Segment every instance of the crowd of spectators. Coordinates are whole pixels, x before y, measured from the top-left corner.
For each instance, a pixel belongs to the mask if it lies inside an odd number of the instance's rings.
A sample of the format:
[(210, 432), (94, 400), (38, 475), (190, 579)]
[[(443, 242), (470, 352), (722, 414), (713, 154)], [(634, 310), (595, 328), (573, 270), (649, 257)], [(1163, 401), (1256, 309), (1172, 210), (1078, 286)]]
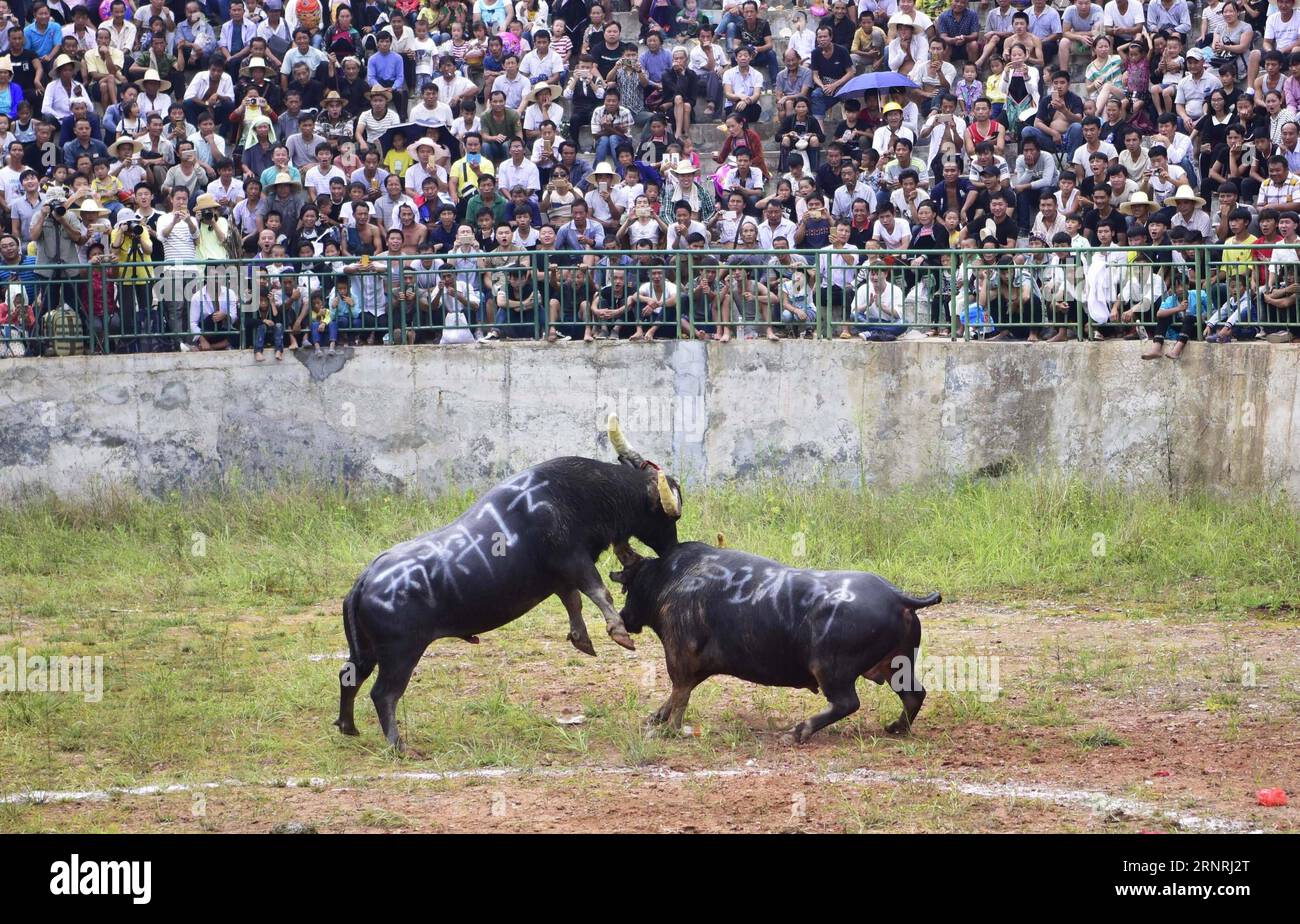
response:
[[(1107, 0), (838, 0), (775, 6), (742, 0), (554, 0), (0, 0), (8, 47), (0, 62), (0, 353), (252, 349), (253, 355), (384, 342), (431, 342), (824, 336), (876, 340), (951, 335), (1057, 342), (1079, 337), (1150, 340), (1145, 356), (1178, 355), (1188, 339), (1289, 341), (1300, 335), (1296, 311), (1300, 182), (1300, 16), (1291, 0)], [(867, 74), (912, 85), (856, 92), (848, 82)]]

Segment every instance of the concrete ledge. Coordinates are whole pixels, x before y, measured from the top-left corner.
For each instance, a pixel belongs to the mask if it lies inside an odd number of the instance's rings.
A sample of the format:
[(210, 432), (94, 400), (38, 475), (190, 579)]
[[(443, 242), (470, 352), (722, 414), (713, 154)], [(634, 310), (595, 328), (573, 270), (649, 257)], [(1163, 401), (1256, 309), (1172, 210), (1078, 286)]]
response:
[(633, 445), (691, 482), (832, 481), (887, 489), (1021, 467), (1172, 490), (1224, 487), (1300, 496), (1300, 348), (1262, 344), (1190, 345), (1181, 361), (1140, 362), (1138, 343), (1040, 345), (919, 341), (892, 343), (787, 341), (769, 343), (543, 344), (368, 348), (334, 356), (254, 364), (250, 353), (84, 357), (0, 361), (0, 493), (10, 498), (42, 486), (67, 496), (86, 496), (100, 487), (126, 485), (148, 494), (203, 489), (234, 476), (247, 485), (301, 477), (431, 490), (450, 485), (480, 485), (550, 456), (610, 454), (601, 426), (607, 412), (619, 411)]

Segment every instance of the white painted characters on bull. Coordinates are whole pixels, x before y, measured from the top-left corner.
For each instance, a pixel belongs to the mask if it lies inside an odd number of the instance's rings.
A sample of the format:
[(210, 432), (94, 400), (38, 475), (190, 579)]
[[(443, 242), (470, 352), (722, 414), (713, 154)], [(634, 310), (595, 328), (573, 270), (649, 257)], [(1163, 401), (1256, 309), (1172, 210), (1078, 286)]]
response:
[(477, 558), (489, 577), (492, 573), (492, 562), (484, 547), (502, 536), (508, 548), (519, 538), (509, 531), (493, 504), (485, 503), (477, 518), (489, 516), (498, 528), (493, 532), (471, 532), (463, 526), (445, 542), (435, 540), (418, 542), (410, 547), (410, 555), (396, 562), (374, 576), (380, 585), (374, 602), (392, 612), (401, 597), (417, 597), (432, 606), (436, 601), (437, 592), (448, 590), (459, 599), (461, 593), (457, 577), (471, 575), (473, 571), (467, 559)]
[(551, 509), (552, 505), (547, 501), (538, 497), (538, 492), (550, 483), (546, 481), (534, 484), (535, 474), (532, 470), (526, 470), (513, 479), (502, 484), (502, 488), (516, 491), (517, 495), (507, 506), (507, 511), (514, 510), (521, 500), (526, 504), (526, 512), (533, 513), (542, 508)]
[(745, 566), (734, 571), (719, 563), (720, 556), (706, 556), (698, 565), (680, 579), (676, 589), (690, 593), (702, 590), (706, 587), (721, 585), (729, 603), (740, 605), (755, 605), (770, 600), (778, 613), (789, 613), (795, 611), (790, 596), (794, 589), (792, 578), (804, 574), (817, 579), (798, 600), (798, 606), (806, 612), (811, 605), (826, 602), (833, 605), (828, 627), (839, 604), (854, 601), (855, 595), (849, 588), (849, 580), (846, 576), (837, 587), (833, 588), (820, 579), (830, 576), (825, 572), (802, 572), (797, 569), (778, 567), (763, 568), (756, 580), (753, 567)]
[[(482, 576), (490, 578), (493, 574), (492, 556), (498, 557), (516, 544), (519, 539), (493, 501), (484, 501), (472, 521), (491, 521), (488, 531), (471, 531), (462, 525), (448, 540), (420, 540), (401, 548), (407, 554), (374, 575), (377, 585), (374, 602), (391, 613), (402, 598), (416, 598), (433, 607), (439, 593), (450, 592), (458, 600), (461, 596), (458, 578), (474, 574), (474, 558), (482, 568)], [(500, 486), (515, 495), (506, 505), (506, 511), (527, 514), (553, 510), (553, 504), (545, 498), (544, 490), (550, 482), (537, 480), (534, 472), (526, 471)]]

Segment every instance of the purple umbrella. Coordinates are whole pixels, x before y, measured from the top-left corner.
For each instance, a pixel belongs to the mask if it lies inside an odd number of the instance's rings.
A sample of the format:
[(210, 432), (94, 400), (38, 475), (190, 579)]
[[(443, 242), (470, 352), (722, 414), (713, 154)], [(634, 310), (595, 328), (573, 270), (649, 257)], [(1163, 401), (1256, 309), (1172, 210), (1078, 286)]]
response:
[(854, 77), (845, 84), (836, 94), (835, 99), (841, 99), (857, 96), (864, 96), (868, 93), (899, 87), (911, 89), (919, 89), (918, 85), (909, 78), (894, 72), (873, 72)]

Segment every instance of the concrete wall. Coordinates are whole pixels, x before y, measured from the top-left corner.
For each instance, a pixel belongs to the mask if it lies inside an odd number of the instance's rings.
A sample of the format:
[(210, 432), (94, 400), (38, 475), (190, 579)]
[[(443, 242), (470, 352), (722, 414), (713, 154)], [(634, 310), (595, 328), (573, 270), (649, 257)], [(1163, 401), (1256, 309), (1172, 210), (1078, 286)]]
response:
[(1137, 343), (1043, 345), (786, 341), (779, 344), (530, 344), (365, 349), (336, 356), (253, 363), (251, 353), (162, 355), (0, 361), (0, 493), (11, 495), (34, 483), (71, 495), (90, 493), (98, 485), (128, 484), (148, 493), (202, 488), (236, 471), (245, 483), (302, 473), (429, 491), (450, 483), (479, 485), (555, 454), (609, 454), (600, 424), (608, 410), (619, 410), (634, 446), (693, 483), (823, 478), (885, 489), (979, 472), (995, 473), (1012, 464), (1173, 488), (1213, 485), (1254, 486), (1300, 498), (1300, 350), (1288, 346), (1191, 344), (1181, 361), (1139, 362)]

